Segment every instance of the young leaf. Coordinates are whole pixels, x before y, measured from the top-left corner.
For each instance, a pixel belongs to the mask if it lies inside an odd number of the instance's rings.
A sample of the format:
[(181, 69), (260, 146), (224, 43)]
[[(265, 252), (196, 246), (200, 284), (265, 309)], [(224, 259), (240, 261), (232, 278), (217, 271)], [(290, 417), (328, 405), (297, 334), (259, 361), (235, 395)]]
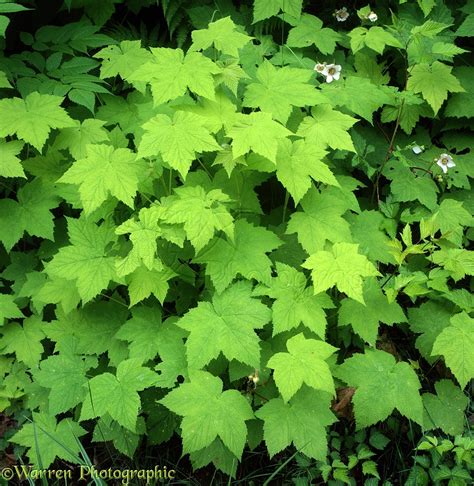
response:
[[(364, 428), (386, 419), (396, 409), (402, 414), (421, 425), (423, 417), (423, 410), (422, 401), (418, 390), (421, 386), (414, 370), (405, 362), (396, 362), (394, 357), (385, 351), (377, 350), (366, 350), (364, 354), (357, 354), (347, 359), (335, 370), (335, 375), (349, 385), (357, 387), (353, 400), (357, 430)], [(383, 396), (383, 400), (378, 399)]]
[(219, 295), (215, 295), (212, 302), (201, 302), (182, 317), (178, 322), (178, 326), (190, 332), (186, 342), (187, 356), (190, 368), (201, 368), (220, 355), (220, 351), (230, 361), (234, 359), (256, 368), (260, 368), (260, 352), (259, 339), (254, 330), (262, 328), (271, 318), (270, 309), (257, 300), (251, 297), (251, 287), (245, 282), (240, 282), (233, 285)]
[(363, 277), (375, 276), (379, 276), (380, 274), (371, 262), (364, 256), (358, 253), (358, 245), (344, 242), (334, 244), (331, 251), (318, 251), (310, 256), (302, 266), (305, 268), (312, 270), (312, 277), (315, 295), (336, 285), (339, 290), (360, 303), (365, 304), (362, 289)]
[(245, 398), (236, 390), (230, 390), (222, 391), (223, 385), (221, 380), (204, 371), (190, 371), (190, 382), (181, 385), (169, 393), (159, 402), (175, 413), (183, 417), (181, 424), (183, 445), (184, 451), (188, 453), (197, 451), (210, 445), (218, 436), (223, 443), (237, 458), (241, 457), (246, 442), (247, 432), (246, 421), (254, 417), (251, 407)]
[(20, 98), (7, 98), (0, 100), (0, 137), (10, 136), (15, 134), (21, 139), (30, 144), (38, 150), (41, 151), (52, 128), (62, 128), (70, 126), (74, 126), (74, 122), (60, 105), (64, 101), (62, 97), (33, 92), (27, 96), (24, 100)]
[(451, 325), (445, 328), (438, 336), (435, 341), (433, 346), (432, 355), (443, 355), (447, 365), (453, 373), (463, 389), (474, 376), (474, 320), (467, 313), (463, 312), (453, 316), (450, 321)]
[(328, 365), (326, 361), (337, 349), (323, 341), (319, 341), (314, 339), (306, 339), (302, 333), (300, 333), (288, 340), (287, 345), (288, 352), (275, 354), (271, 357), (266, 366), (274, 370), (273, 375), (277, 386), (285, 402), (288, 402), (296, 393), (302, 387), (303, 383), (316, 390), (324, 391), (334, 395), (335, 391), (333, 379)]
[(138, 392), (155, 385), (159, 376), (148, 368), (141, 366), (141, 359), (133, 358), (121, 362), (117, 368), (116, 375), (106, 372), (93, 377), (84, 387), (86, 391), (86, 395), (81, 412), (81, 421), (103, 416), (107, 413), (122, 426), (134, 432), (136, 427), (140, 406), (140, 397)]

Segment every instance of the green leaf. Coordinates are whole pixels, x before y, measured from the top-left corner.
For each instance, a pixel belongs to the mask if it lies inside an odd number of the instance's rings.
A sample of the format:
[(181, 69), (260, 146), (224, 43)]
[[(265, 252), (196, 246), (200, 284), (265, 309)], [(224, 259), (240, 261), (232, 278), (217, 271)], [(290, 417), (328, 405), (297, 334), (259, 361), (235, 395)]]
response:
[(54, 229), (53, 214), (49, 211), (58, 205), (58, 198), (54, 193), (53, 188), (49, 185), (43, 184), (39, 178), (36, 179), (26, 184), (18, 190), (17, 195), (18, 202), (12, 199), (5, 198), (0, 201), (0, 227), (3, 229), (0, 232), (0, 239), (8, 252), (21, 239), (25, 232), (30, 235), (48, 239), (54, 241)]
[(20, 159), (16, 156), (21, 152), (24, 144), (18, 141), (6, 142), (0, 139), (0, 177), (21, 177), (26, 178)]
[(419, 393), (420, 383), (414, 370), (405, 362), (396, 362), (392, 354), (378, 350), (366, 350), (364, 354), (357, 354), (346, 360), (336, 369), (334, 374), (351, 386), (356, 387), (356, 391), (352, 400), (354, 407), (357, 430), (364, 428), (386, 419), (396, 409), (403, 415), (421, 425), (422, 424), (423, 410), (422, 401)]
[(386, 45), (399, 48), (403, 47), (399, 40), (396, 38), (385, 29), (379, 26), (373, 26), (368, 29), (361, 27), (357, 27), (349, 32), (350, 42), (352, 52), (355, 53), (362, 49), (365, 46), (375, 51), (380, 54), (382, 54)]
[(474, 13), (470, 13), (464, 20), (455, 33), (456, 36), (465, 37), (473, 37), (474, 21)]
[(312, 179), (329, 185), (340, 186), (329, 167), (322, 161), (327, 152), (321, 149), (317, 144), (306, 141), (299, 140), (292, 143), (287, 138), (280, 142), (277, 154), (276, 164), (277, 168), (276, 174), (278, 179), (288, 191), (297, 205), (312, 186)]
[(28, 448), (28, 458), (35, 468), (39, 470), (50, 467), (57, 457), (71, 463), (77, 464), (81, 462), (80, 455), (81, 448), (78, 438), (86, 434), (86, 431), (80, 425), (69, 418), (64, 419), (59, 422), (53, 417), (43, 413), (32, 412), (32, 421), (25, 424), (10, 440), (12, 442)]
[(407, 85), (407, 89), (414, 91), (416, 93), (421, 93), (423, 97), (433, 109), (435, 116), (448, 96), (448, 92), (457, 93), (465, 91), (458, 80), (451, 72), (452, 68), (436, 60), (432, 65), (424, 63), (415, 65), (411, 69)]
[(351, 240), (350, 225), (342, 216), (348, 209), (345, 201), (328, 194), (327, 190), (319, 191), (312, 187), (307, 193), (301, 202), (302, 211), (295, 212), (291, 215), (287, 230), (287, 234), (297, 233), (299, 242), (307, 253), (310, 254), (323, 249), (327, 241), (333, 243)]
[(114, 258), (107, 255), (107, 247), (115, 238), (112, 229), (104, 224), (99, 227), (95, 224), (87, 220), (68, 219), (68, 229), (71, 245), (60, 248), (51, 261), (46, 264), (46, 273), (53, 278), (57, 277), (76, 282), (79, 293), (84, 303), (89, 301), (107, 287), (109, 283), (115, 276)]
[(454, 281), (457, 281), (463, 278), (467, 275), (474, 276), (474, 252), (464, 249), (454, 249), (442, 249), (437, 251), (432, 254), (432, 261), (438, 265), (442, 266), (445, 270), (449, 271)]
[(280, 398), (274, 398), (267, 402), (256, 412), (256, 416), (264, 421), (264, 437), (267, 448), (271, 457), (292, 444), (301, 452), (307, 456), (325, 462), (327, 454), (327, 449), (326, 427), (337, 421), (330, 409), (331, 395), (325, 392), (318, 391), (305, 387), (296, 394), (290, 402), (286, 403)]
[(389, 302), (375, 279), (367, 279), (364, 283), (364, 297), (365, 305), (351, 299), (343, 299), (339, 310), (338, 319), (338, 324), (343, 326), (350, 325), (355, 332), (364, 340), (375, 347), (380, 322), (389, 325), (396, 323), (406, 322), (406, 318), (401, 307), (395, 302)]
[(450, 321), (451, 325), (445, 328), (438, 336), (435, 341), (433, 346), (432, 355), (441, 355), (444, 357), (446, 364), (450, 369), (463, 389), (474, 376), (474, 320), (467, 313), (463, 312), (453, 316)]
[(177, 111), (172, 119), (166, 115), (158, 114), (143, 125), (144, 133), (139, 144), (138, 153), (139, 157), (155, 157), (160, 153), (166, 163), (178, 171), (185, 178), (193, 161), (197, 158), (196, 154), (200, 152), (209, 152), (222, 150), (205, 126), (205, 119), (192, 113)]
[(331, 251), (317, 251), (308, 258), (302, 266), (305, 268), (312, 270), (312, 277), (315, 295), (336, 285), (339, 290), (360, 303), (365, 304), (362, 289), (363, 277), (375, 276), (379, 276), (380, 274), (371, 262), (364, 256), (359, 253), (357, 244), (342, 242), (334, 244)]
[(23, 320), (23, 324), (14, 323), (10, 323), (2, 328), (2, 336), (0, 339), (0, 348), (2, 354), (13, 353), (16, 355), (16, 359), (25, 363), (32, 368), (35, 368), (39, 361), (44, 350), (43, 346), (41, 342), (45, 337), (42, 327), (42, 320), (36, 316), (32, 316)]
[(310, 82), (313, 75), (313, 71), (289, 67), (284, 67), (280, 68), (273, 66), (269, 61), (265, 60), (258, 68), (256, 74), (256, 81), (247, 85), (244, 98), (243, 105), (247, 107), (258, 108), (262, 111), (272, 114), (274, 118), (282, 123), (286, 123), (291, 113), (293, 106), (300, 107), (311, 106), (321, 101), (321, 95)]
[(186, 94), (188, 89), (197, 95), (213, 100), (215, 96), (215, 91), (213, 75), (218, 74), (220, 70), (215, 63), (200, 53), (196, 52), (190, 52), (185, 55), (181, 49), (161, 48), (150, 48), (154, 59), (140, 66), (127, 79), (131, 82), (145, 82), (150, 84), (154, 101), (157, 106)]
[(302, 8), (302, 0), (254, 0), (254, 23), (271, 17), (277, 15), (281, 11), (288, 14), (293, 17), (298, 18), (300, 17)]
[(190, 34), (193, 42), (189, 51), (206, 50), (212, 45), (218, 50), (223, 53), (237, 58), (239, 54), (239, 50), (247, 44), (252, 38), (245, 34), (238, 32), (235, 24), (230, 17), (225, 17), (209, 24), (207, 29), (195, 30)]
[(454, 117), (458, 118), (463, 117), (474, 117), (474, 105), (473, 101), (474, 93), (474, 80), (473, 75), (474, 71), (473, 67), (462, 66), (454, 68), (453, 73), (462, 86), (465, 91), (455, 93), (450, 96), (446, 105), (444, 114), (449, 117)]
[(76, 160), (87, 158), (87, 144), (97, 144), (108, 141), (108, 134), (107, 130), (103, 128), (105, 122), (100, 120), (92, 119), (87, 119), (82, 122), (83, 123), (77, 122), (75, 127), (61, 129), (59, 134), (54, 141), (54, 149), (65, 150), (67, 149)]
[(468, 404), (468, 399), (458, 387), (449, 380), (444, 379), (435, 383), (436, 395), (430, 393), (426, 393), (422, 395), (424, 410), (424, 416), (423, 420), (424, 430), (430, 430), (439, 428), (444, 432), (453, 436), (462, 434), (464, 427), (464, 421), (465, 417), (464, 412)]
[(358, 121), (354, 118), (333, 109), (329, 104), (321, 104), (311, 109), (312, 117), (305, 117), (298, 129), (297, 135), (303, 137), (307, 140), (314, 140), (317, 144), (323, 148), (326, 146), (336, 149), (346, 150), (356, 152), (350, 135), (347, 131)]
[(88, 156), (75, 162), (58, 181), (78, 185), (79, 191), (85, 214), (89, 214), (102, 205), (111, 195), (133, 208), (135, 195), (138, 188), (139, 176), (144, 170), (144, 164), (131, 150), (123, 148), (115, 149), (109, 145), (101, 144), (87, 145), (86, 152)]
[(254, 417), (251, 407), (245, 398), (236, 390), (230, 390), (222, 391), (223, 385), (221, 380), (204, 371), (190, 371), (190, 383), (184, 383), (169, 393), (159, 402), (175, 413), (183, 417), (181, 425), (184, 452), (194, 452), (210, 445), (218, 436), (223, 443), (237, 458), (241, 457), (246, 442), (247, 432), (246, 421)]
[(0, 325), (3, 325), (4, 319), (9, 318), (7, 319), (24, 318), (23, 314), (20, 310), (15, 302), (15, 297), (12, 295), (0, 294)]
[(198, 253), (212, 238), (216, 231), (223, 231), (232, 242), (234, 235), (234, 228), (233, 219), (226, 206), (231, 201), (230, 197), (219, 189), (214, 189), (208, 192), (201, 186), (191, 186), (187, 187), (183, 186), (175, 189), (177, 197), (170, 200), (163, 217), (166, 222), (172, 224), (184, 224), (184, 228), (187, 237)]
[(275, 163), (278, 145), (279, 141), (291, 135), (291, 132), (282, 125), (272, 120), (272, 115), (262, 112), (255, 112), (247, 115), (241, 114), (232, 128), (228, 131), (227, 136), (233, 139), (232, 148), (234, 158), (237, 158), (247, 153), (251, 150)]
[(276, 262), (277, 276), (272, 281), (269, 287), (259, 286), (254, 290), (254, 295), (267, 295), (276, 300), (272, 307), (273, 336), (298, 327), (301, 323), (318, 335), (321, 339), (325, 339), (326, 319), (324, 309), (333, 308), (331, 300), (326, 294), (314, 295), (312, 287), (306, 287), (306, 278), (304, 274), (284, 263)]
[(248, 280), (255, 279), (260, 282), (270, 283), (271, 271), (271, 262), (266, 254), (281, 246), (281, 240), (273, 233), (262, 227), (256, 227), (245, 220), (241, 219), (236, 221), (234, 229), (234, 241), (230, 241), (220, 238), (215, 238), (193, 261), (197, 263), (206, 264), (206, 273), (219, 293), (226, 289), (237, 275), (241, 275)]
[(40, 370), (34, 373), (34, 381), (44, 387), (50, 389), (49, 398), (49, 414), (56, 415), (66, 412), (80, 403), (84, 399), (86, 392), (83, 385), (87, 383), (86, 373), (89, 369), (97, 366), (97, 359), (94, 357), (89, 357), (83, 358), (79, 356), (71, 355), (61, 353), (58, 355), (53, 355), (44, 360), (40, 364)]
[(20, 98), (8, 98), (0, 100), (0, 137), (10, 136), (15, 134), (21, 139), (30, 144), (38, 150), (41, 151), (52, 128), (62, 128), (75, 125), (73, 121), (66, 112), (60, 105), (64, 101), (62, 97), (33, 92), (27, 96), (24, 100)]
[(268, 367), (274, 370), (273, 376), (277, 386), (285, 402), (288, 402), (300, 389), (304, 383), (308, 386), (316, 390), (325, 391), (335, 396), (335, 389), (333, 379), (328, 365), (326, 361), (337, 349), (323, 341), (319, 341), (314, 339), (306, 339), (302, 333), (300, 333), (288, 340), (286, 344), (289, 352), (277, 353), (271, 357), (267, 364)]
[(342, 41), (342, 36), (334, 30), (327, 28), (323, 28), (323, 22), (318, 18), (309, 14), (303, 14), (297, 25), (290, 30), (288, 35), (287, 44), (290, 47), (304, 48), (313, 45), (323, 54), (333, 54), (336, 47), (336, 42)]
[(251, 287), (245, 282), (240, 282), (231, 286), (221, 294), (213, 297), (212, 302), (200, 302), (197, 307), (187, 312), (178, 322), (178, 326), (190, 332), (186, 342), (187, 356), (190, 368), (201, 368), (208, 364), (211, 360), (217, 358), (221, 352), (230, 361), (234, 359), (256, 368), (260, 368), (260, 351), (259, 338), (253, 329), (260, 329), (270, 321), (271, 313), (269, 309), (257, 300), (251, 297)]
[(116, 375), (106, 372), (91, 378), (85, 388), (88, 392), (81, 411), (81, 421), (103, 416), (107, 413), (122, 426), (132, 431), (136, 431), (136, 427), (140, 406), (140, 397), (138, 392), (155, 385), (158, 375), (148, 368), (141, 366), (141, 360), (136, 358), (123, 361), (118, 365)]
[(144, 266), (140, 266), (127, 277), (128, 289), (130, 300), (130, 306), (133, 306), (152, 295), (156, 297), (160, 303), (163, 303), (168, 292), (169, 286), (168, 281), (177, 275), (171, 269), (155, 264), (154, 268), (150, 270)]

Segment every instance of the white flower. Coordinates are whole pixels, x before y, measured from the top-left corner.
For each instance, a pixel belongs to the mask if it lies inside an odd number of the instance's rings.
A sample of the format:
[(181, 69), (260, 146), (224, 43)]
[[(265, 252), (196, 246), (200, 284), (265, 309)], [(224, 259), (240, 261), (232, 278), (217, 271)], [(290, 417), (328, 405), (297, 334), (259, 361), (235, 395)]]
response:
[(424, 151), (424, 146), (414, 145), (412, 148), (413, 154), (414, 152), (417, 155)]
[(328, 64), (326, 67), (327, 70), (325, 76), (326, 74), (326, 83), (330, 83), (334, 80), (339, 80), (342, 67), (339, 65), (332, 64)]
[(334, 15), (338, 22), (342, 22), (346, 21), (349, 16), (349, 14), (346, 7), (343, 7), (343, 8), (336, 10), (333, 15)]
[(325, 76), (327, 75), (327, 66), (325, 62), (323, 63), (317, 63), (314, 68), (314, 69), (317, 73), (322, 74)]
[(376, 13), (372, 11), (367, 15), (367, 19), (371, 21), (372, 22), (376, 22), (378, 19), (378, 17)]
[(453, 160), (453, 158), (449, 155), (445, 153), (444, 153), (440, 155), (438, 159), (435, 159), (437, 165), (441, 168), (444, 173), (447, 173), (449, 168), (455, 167), (456, 165)]

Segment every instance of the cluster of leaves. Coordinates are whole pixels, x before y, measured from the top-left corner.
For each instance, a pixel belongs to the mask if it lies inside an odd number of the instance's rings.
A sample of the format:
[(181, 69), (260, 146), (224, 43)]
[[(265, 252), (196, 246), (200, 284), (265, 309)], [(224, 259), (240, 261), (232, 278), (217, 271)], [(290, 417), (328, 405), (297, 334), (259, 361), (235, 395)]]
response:
[[(472, 215), (473, 142), (467, 131), (474, 112), (472, 78), (468, 51), (460, 47), (472, 33), (473, 3), (430, 1), (377, 3), (377, 22), (368, 19), (369, 6), (351, 14), (346, 23), (337, 23), (332, 8), (304, 6), (301, 0), (257, 0), (238, 6), (226, 1), (216, 10), (206, 2), (189, 13), (193, 28), (178, 47), (152, 47), (137, 39), (121, 39), (107, 26), (118, 1), (68, 0), (62, 8), (85, 13), (80, 20), (61, 26), (45, 26), (20, 36), (26, 50), (0, 56), (0, 266), (0, 407), (24, 424), (10, 441), (25, 448), (30, 462), (47, 467), (57, 458), (78, 463), (81, 437), (96, 442), (112, 442), (116, 449), (131, 458), (142, 440), (159, 445), (177, 433), (195, 469), (211, 464), (234, 477), (245, 448), (254, 449), (263, 443), (271, 457), (292, 445), (308, 458), (325, 462), (328, 454), (328, 429), (353, 417), (360, 432), (394, 417), (409, 422), (419, 438), (430, 429), (457, 436), (464, 431), (468, 384), (474, 376), (474, 326), (470, 276), (474, 274)], [(371, 451), (361, 448), (348, 463), (329, 464), (324, 471), (350, 469), (360, 460), (366, 474), (378, 477)], [(313, 70), (317, 62), (341, 66), (341, 78), (327, 82)], [(336, 392), (344, 388), (353, 389), (344, 418), (336, 414)], [(171, 19), (183, 2), (163, 2), (162, 9)], [(150, 5), (152, 1), (125, 1), (133, 12)], [(446, 170), (439, 159), (448, 153), (455, 165)], [(0, 12), (15, 12), (14, 3), (0, 4)]]

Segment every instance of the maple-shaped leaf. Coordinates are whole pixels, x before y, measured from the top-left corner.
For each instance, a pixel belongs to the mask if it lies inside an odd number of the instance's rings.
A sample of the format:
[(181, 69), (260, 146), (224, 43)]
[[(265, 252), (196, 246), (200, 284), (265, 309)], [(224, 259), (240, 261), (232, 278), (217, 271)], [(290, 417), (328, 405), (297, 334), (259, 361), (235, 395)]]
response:
[(14, 303), (15, 297), (12, 295), (0, 294), (0, 325), (3, 325), (5, 318), (11, 319), (18, 318), (24, 318), (23, 314), (20, 310), (15, 302)]
[(130, 306), (133, 306), (152, 295), (156, 297), (160, 303), (163, 303), (166, 297), (169, 287), (168, 281), (172, 278), (177, 275), (174, 271), (169, 268), (159, 265), (150, 270), (144, 266), (140, 266), (130, 274), (127, 278), (128, 287), (127, 288), (130, 299)]
[(17, 201), (12, 199), (4, 198), (0, 201), (0, 239), (8, 252), (20, 240), (25, 232), (30, 235), (48, 239), (54, 241), (54, 227), (53, 214), (49, 211), (58, 205), (59, 199), (55, 194), (53, 187), (49, 184), (42, 183), (40, 179), (36, 178), (32, 182), (28, 182), (17, 191)]
[(310, 82), (313, 75), (313, 71), (289, 67), (276, 68), (269, 61), (265, 60), (257, 69), (255, 82), (248, 84), (245, 93), (243, 105), (248, 107), (259, 108), (264, 112), (272, 114), (274, 118), (282, 123), (286, 123), (291, 113), (293, 106), (302, 107), (309, 105), (311, 106), (321, 101), (321, 95)]
[(160, 48), (151, 48), (153, 60), (142, 65), (129, 75), (127, 80), (131, 82), (145, 82), (150, 84), (154, 101), (156, 105), (162, 104), (186, 94), (188, 89), (197, 95), (214, 100), (215, 90), (213, 75), (218, 74), (220, 70), (215, 63), (201, 53), (195, 52), (189, 52), (185, 55), (182, 49)]
[(153, 208), (141, 208), (138, 219), (132, 218), (119, 225), (114, 231), (118, 235), (130, 234), (129, 238), (133, 245), (133, 250), (129, 253), (133, 253), (133, 258), (136, 258), (138, 266), (126, 274), (130, 273), (136, 269), (141, 263), (149, 270), (154, 269), (156, 258), (156, 249), (157, 247), (156, 240), (162, 233), (158, 225), (159, 213)]
[(395, 408), (403, 415), (421, 425), (423, 417), (423, 407), (421, 397), (419, 393), (420, 385), (417, 374), (407, 362), (396, 362), (394, 356), (384, 351), (378, 350), (366, 350), (364, 354), (357, 354), (345, 360), (334, 372), (335, 376), (344, 381), (349, 385), (357, 388), (353, 400), (357, 431), (388, 418)]
[(326, 391), (332, 395), (335, 395), (334, 383), (329, 366), (326, 361), (337, 349), (323, 341), (319, 341), (314, 339), (306, 339), (302, 333), (300, 333), (288, 340), (286, 344), (288, 352), (277, 353), (271, 357), (267, 364), (268, 367), (274, 370), (273, 375), (276, 384), (285, 402), (289, 401), (304, 384), (316, 390)]
[[(454, 68), (453, 74), (463, 87), (465, 91), (452, 94), (449, 98), (444, 112), (445, 116), (458, 118), (463, 117), (474, 117), (474, 105), (473, 101), (474, 87), (474, 79), (473, 81), (471, 66), (461, 66)], [(470, 17), (474, 20), (474, 14)]]
[(277, 150), (279, 141), (293, 134), (289, 130), (279, 123), (273, 120), (271, 114), (262, 112), (255, 112), (247, 115), (241, 114), (232, 128), (227, 132), (227, 136), (233, 139), (232, 144), (233, 156), (237, 158), (251, 151), (265, 157), (275, 163)]
[(457, 281), (463, 278), (467, 275), (472, 276), (474, 275), (474, 251), (470, 251), (465, 249), (449, 248), (443, 248), (433, 253), (431, 258), (433, 262), (442, 267), (449, 272), (454, 281)]
[(87, 119), (82, 122), (75, 121), (75, 126), (61, 129), (54, 142), (53, 149), (63, 150), (67, 149), (76, 160), (82, 159), (87, 157), (87, 145), (92, 144), (97, 144), (108, 141), (108, 131), (104, 128), (105, 122), (97, 119)]
[(128, 341), (129, 354), (130, 358), (136, 358), (144, 362), (154, 358), (165, 346), (169, 346), (182, 339), (186, 334), (175, 325), (171, 323), (166, 324), (161, 322), (161, 314), (158, 309), (149, 307), (138, 307), (132, 310), (132, 318), (122, 325), (114, 336), (121, 340)]
[(300, 140), (293, 142), (287, 139), (280, 140), (277, 154), (276, 165), (277, 166), (276, 175), (278, 179), (288, 191), (297, 205), (312, 186), (312, 179), (325, 184), (339, 186), (338, 182), (329, 168), (322, 160), (327, 153), (319, 145), (308, 140), (306, 141)]
[(115, 277), (114, 257), (108, 256), (106, 248), (115, 238), (112, 228), (105, 224), (98, 226), (90, 221), (82, 219), (68, 219), (68, 232), (71, 245), (60, 248), (51, 261), (45, 265), (46, 273), (52, 277), (59, 277), (71, 281), (75, 281), (80, 295), (84, 303), (89, 301), (109, 285), (110, 280)]
[(24, 144), (19, 141), (6, 142), (0, 139), (0, 177), (19, 177), (26, 178), (20, 159), (16, 156), (21, 152)]
[(277, 277), (273, 278), (269, 287), (261, 285), (254, 290), (254, 295), (267, 295), (276, 300), (272, 307), (273, 336), (296, 328), (302, 323), (309, 329), (317, 334), (323, 340), (325, 336), (326, 320), (324, 309), (334, 308), (330, 298), (327, 294), (314, 295), (312, 287), (306, 287), (307, 280), (305, 274), (288, 265), (276, 262)]
[[(211, 464), (218, 470), (235, 479), (238, 465), (238, 459), (222, 442), (219, 438), (216, 438), (210, 445), (198, 451), (192, 452), (188, 455), (194, 470), (196, 470)], [(251, 430), (251, 425), (253, 421), (251, 420), (247, 425), (247, 429)]]
[(89, 214), (99, 207), (111, 195), (133, 208), (134, 198), (138, 188), (139, 176), (145, 169), (145, 164), (131, 150), (124, 148), (115, 149), (109, 145), (101, 144), (91, 144), (86, 147), (87, 156), (75, 162), (58, 181), (65, 183), (78, 185), (81, 199), (85, 213)]
[(76, 422), (69, 418), (64, 419), (58, 422), (54, 417), (43, 413), (33, 412), (31, 421), (26, 422), (20, 430), (8, 440), (14, 443), (28, 448), (28, 457), (31, 463), (39, 470), (49, 467), (58, 458), (74, 464), (82, 464), (81, 453), (81, 446), (78, 438), (86, 434), (86, 431)]
[(406, 322), (406, 318), (401, 307), (395, 302), (390, 302), (386, 296), (382, 291), (376, 279), (369, 278), (364, 281), (363, 293), (365, 305), (357, 301), (347, 298), (342, 300), (338, 316), (338, 321), (339, 325), (351, 325), (352, 329), (363, 339), (371, 345), (375, 346), (380, 322), (389, 325), (396, 323)]
[(33, 92), (28, 95), (24, 100), (20, 98), (5, 98), (0, 101), (0, 137), (4, 137), (14, 135), (28, 143), (40, 151), (44, 145), (52, 128), (62, 128), (74, 125), (74, 122), (60, 105), (64, 99), (63, 97)]
[(211, 302), (200, 302), (197, 307), (190, 310), (178, 321), (177, 325), (190, 332), (186, 342), (188, 363), (191, 368), (201, 368), (208, 364), (211, 360), (217, 358), (221, 352), (230, 361), (234, 359), (256, 368), (260, 367), (260, 350), (259, 339), (254, 330), (261, 328), (272, 319), (270, 309), (252, 296), (250, 284), (242, 281), (233, 285), (220, 294), (216, 294)]
[(455, 93), (465, 92), (464, 89), (456, 77), (451, 73), (452, 67), (438, 61), (435, 61), (432, 65), (424, 63), (414, 65), (410, 70), (410, 75), (408, 79), (407, 89), (411, 90), (416, 93), (420, 93), (432, 108), (436, 116), (444, 101), (448, 98), (448, 92)]
[(430, 393), (426, 393), (422, 395), (424, 409), (423, 426), (424, 430), (440, 429), (445, 433), (454, 436), (462, 434), (464, 428), (465, 416), (465, 410), (469, 402), (468, 397), (450, 380), (444, 379), (435, 383), (436, 395)]
[(122, 426), (132, 431), (136, 431), (136, 425), (141, 403), (138, 392), (155, 385), (158, 375), (148, 368), (141, 365), (142, 360), (138, 358), (132, 358), (121, 362), (117, 367), (116, 375), (106, 372), (91, 378), (84, 387), (88, 391), (81, 410), (81, 421), (103, 416), (107, 413)]
[(303, 387), (287, 404), (282, 398), (273, 398), (258, 409), (255, 415), (264, 421), (264, 440), (271, 457), (293, 444), (301, 452), (307, 456), (315, 459), (325, 461), (327, 456), (327, 449), (326, 427), (337, 421), (330, 409), (331, 397), (329, 393), (314, 390), (308, 387)]
[(297, 135), (303, 137), (307, 140), (313, 141), (321, 147), (329, 146), (334, 149), (346, 150), (355, 152), (353, 142), (348, 131), (357, 121), (357, 119), (333, 109), (329, 104), (321, 104), (312, 108), (311, 112), (312, 116), (304, 118), (298, 129)]
[(125, 80), (144, 64), (148, 62), (153, 61), (153, 57), (148, 50), (142, 48), (140, 40), (125, 40), (117, 44), (107, 46), (96, 53), (93, 57), (102, 60), (100, 67), (100, 77), (103, 79), (113, 77), (118, 75)]
[(235, 24), (229, 16), (210, 23), (206, 29), (194, 30), (191, 34), (193, 43), (190, 48), (190, 52), (200, 50), (205, 50), (212, 45), (224, 54), (237, 58), (239, 54), (239, 50), (247, 44), (252, 38), (245, 34), (238, 31)]
[(219, 293), (226, 289), (238, 274), (249, 280), (253, 279), (265, 283), (269, 283), (271, 275), (271, 261), (266, 254), (281, 246), (281, 240), (272, 232), (262, 227), (256, 227), (245, 220), (241, 219), (235, 222), (234, 231), (234, 240), (230, 241), (222, 238), (217, 238), (211, 241), (207, 247), (194, 258), (194, 262), (206, 265), (206, 273)]
[(462, 312), (453, 316), (450, 320), (450, 326), (448, 326), (439, 334), (434, 343), (431, 355), (441, 355), (444, 357), (446, 364), (450, 369), (463, 389), (464, 389), (471, 379), (474, 378), (474, 319), (469, 316), (466, 312)]
[(205, 118), (185, 111), (177, 111), (172, 118), (162, 114), (157, 115), (143, 125), (144, 133), (139, 143), (138, 152), (139, 157), (155, 157), (160, 154), (165, 162), (175, 169), (185, 178), (193, 161), (197, 159), (196, 153), (217, 151), (222, 150), (205, 126)]
[(334, 30), (327, 28), (323, 28), (323, 22), (318, 18), (309, 14), (303, 14), (297, 25), (290, 30), (288, 35), (287, 44), (290, 47), (304, 48), (313, 45), (323, 54), (332, 54), (336, 47), (336, 42), (342, 41), (342, 36)]
[(164, 221), (171, 224), (184, 224), (184, 228), (187, 237), (198, 253), (213, 237), (216, 231), (223, 231), (229, 238), (232, 242), (234, 234), (234, 228), (233, 219), (226, 205), (231, 201), (230, 197), (219, 189), (214, 189), (210, 191), (206, 191), (202, 186), (182, 186), (175, 189), (176, 196), (171, 199), (166, 207), (166, 211), (163, 216)]
[(364, 304), (363, 289), (362, 290), (363, 277), (380, 276), (380, 274), (372, 263), (363, 255), (358, 252), (358, 245), (345, 242), (334, 243), (331, 251), (318, 251), (312, 254), (305, 262), (302, 267), (312, 270), (312, 277), (315, 294), (336, 286), (340, 291), (345, 293), (354, 300)]
[(310, 254), (325, 247), (326, 240), (333, 243), (343, 241), (351, 241), (350, 224), (341, 216), (349, 209), (344, 200), (329, 195), (324, 188), (320, 193), (314, 186), (307, 193), (301, 202), (302, 211), (297, 211), (291, 215), (287, 230), (287, 234), (297, 233), (299, 242), (307, 253)]
[(350, 42), (352, 52), (355, 53), (362, 49), (365, 46), (375, 51), (380, 54), (382, 54), (386, 45), (399, 48), (403, 47), (399, 40), (382, 27), (378, 26), (373, 26), (368, 29), (361, 27), (357, 27), (349, 32)]
[(388, 162), (384, 169), (384, 175), (391, 180), (390, 186), (393, 202), (419, 201), (429, 209), (434, 210), (436, 207), (438, 187), (431, 177), (425, 177), (425, 173), (420, 174), (420, 171), (413, 171), (408, 167), (397, 160)]
[(384, 263), (395, 263), (394, 257), (390, 252), (389, 242), (391, 241), (384, 229), (386, 220), (381, 212), (373, 210), (366, 210), (350, 219), (350, 229), (354, 242), (359, 244), (361, 253), (366, 254), (371, 261), (378, 261)]
[(321, 88), (321, 92), (329, 101), (331, 106), (338, 107), (342, 106), (348, 109), (355, 114), (361, 116), (372, 124), (373, 113), (383, 106), (394, 102), (394, 96), (393, 89), (379, 84), (374, 84), (367, 78), (356, 76), (350, 76), (336, 83), (325, 84)]
[(34, 372), (34, 381), (43, 387), (50, 389), (49, 398), (49, 413), (56, 415), (66, 412), (77, 405), (82, 402), (86, 393), (84, 386), (87, 382), (86, 374), (89, 369), (97, 366), (97, 359), (94, 357), (87, 357), (83, 358), (79, 356), (60, 353), (59, 355), (54, 355), (50, 356), (45, 360), (41, 361), (39, 371)]
[(461, 247), (464, 227), (469, 226), (473, 226), (473, 218), (470, 212), (465, 209), (462, 202), (451, 199), (444, 199), (439, 206), (435, 214), (435, 224), (441, 231), (443, 237), (460, 245)]
[(303, 0), (254, 0), (254, 23), (271, 17), (277, 15), (281, 11), (290, 15), (298, 19), (300, 17), (302, 8)]
[(237, 458), (241, 457), (246, 442), (247, 432), (246, 421), (255, 417), (248, 402), (238, 390), (230, 390), (222, 391), (223, 385), (221, 380), (204, 371), (190, 371), (190, 382), (182, 384), (158, 401), (173, 412), (183, 417), (181, 424), (183, 447), (185, 453), (197, 451), (211, 444), (218, 436), (223, 443)]
[(16, 323), (10, 323), (2, 328), (2, 336), (0, 339), (0, 349), (3, 354), (14, 353), (17, 360), (25, 363), (32, 368), (36, 367), (44, 350), (43, 346), (41, 342), (45, 337), (42, 327), (42, 322), (40, 318), (35, 315), (25, 319), (22, 324)]

